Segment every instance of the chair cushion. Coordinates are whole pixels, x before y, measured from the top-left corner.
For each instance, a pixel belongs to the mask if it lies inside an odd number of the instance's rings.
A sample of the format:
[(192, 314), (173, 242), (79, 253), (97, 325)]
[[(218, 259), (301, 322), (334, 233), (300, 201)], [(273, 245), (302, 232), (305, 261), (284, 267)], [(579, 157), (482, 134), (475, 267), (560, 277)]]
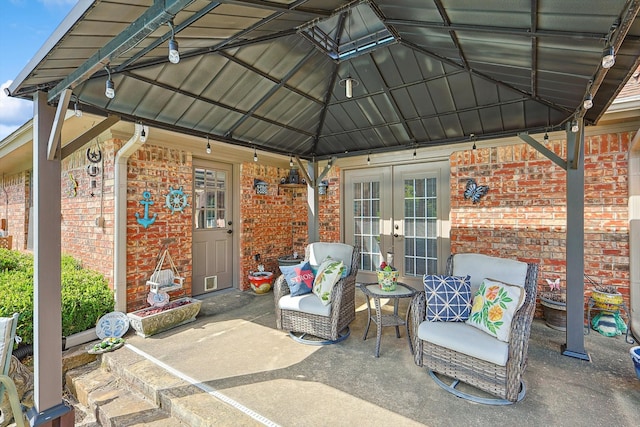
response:
[(353, 250), (352, 246), (347, 244), (341, 243), (316, 242), (309, 244), (309, 258), (308, 260), (317, 275), (317, 270), (322, 263), (329, 257), (343, 262), (346, 269), (345, 275), (349, 275), (350, 273)]
[(322, 303), (326, 305), (331, 302), (331, 295), (334, 285), (340, 280), (342, 272), (345, 267), (342, 261), (338, 261), (334, 259), (329, 258), (320, 265), (318, 272), (314, 280), (313, 289), (313, 293), (319, 297)]
[(470, 325), (479, 329), (491, 335), (504, 342), (508, 342), (511, 328), (511, 324), (514, 314), (524, 304), (525, 291), (522, 287), (507, 284), (489, 279), (484, 279), (478, 291), (474, 297), (471, 313), (466, 322)]
[(423, 340), (457, 352), (483, 360), (501, 366), (506, 366), (508, 358), (508, 344), (504, 342), (500, 341), (486, 333), (463, 322), (435, 322), (423, 321), (418, 328), (418, 337)]
[(469, 316), (471, 305), (470, 276), (461, 277), (455, 276), (425, 275), (423, 279), (425, 291), (426, 303), (426, 319), (430, 321), (465, 321)]
[(327, 305), (323, 304), (319, 298), (314, 293), (311, 293), (298, 296), (292, 296), (288, 294), (282, 297), (278, 301), (279, 309), (289, 310), (328, 317), (330, 316), (331, 308), (331, 304)]
[(463, 276), (470, 275), (471, 291), (473, 296), (476, 293), (483, 279), (490, 278), (507, 283), (524, 287), (528, 268), (527, 263), (515, 260), (489, 256), (481, 254), (466, 253), (462, 254), (455, 254), (453, 257), (453, 268), (452, 275), (457, 276)]
[(279, 267), (290, 289), (290, 294), (294, 296), (306, 294), (312, 292), (314, 279), (314, 275), (308, 262), (303, 262), (299, 264), (290, 266), (281, 266)]

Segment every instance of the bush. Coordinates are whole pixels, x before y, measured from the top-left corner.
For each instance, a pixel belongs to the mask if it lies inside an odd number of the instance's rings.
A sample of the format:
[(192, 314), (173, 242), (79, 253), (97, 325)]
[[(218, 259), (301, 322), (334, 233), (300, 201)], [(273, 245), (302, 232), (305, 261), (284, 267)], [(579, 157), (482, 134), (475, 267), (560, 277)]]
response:
[[(62, 270), (61, 277), (62, 287), (61, 291), (62, 305), (62, 335), (66, 336), (92, 328), (101, 316), (113, 310), (114, 306), (113, 292), (109, 289), (106, 279), (100, 274), (92, 270), (84, 269), (78, 261), (67, 255), (63, 255), (61, 266)], [(6, 266), (0, 273), (0, 316), (9, 317), (15, 312), (20, 313), (17, 331), (24, 343), (33, 343), (33, 257), (28, 254), (23, 254), (16, 251), (0, 250), (0, 266)], [(14, 252), (9, 255), (5, 252)]]

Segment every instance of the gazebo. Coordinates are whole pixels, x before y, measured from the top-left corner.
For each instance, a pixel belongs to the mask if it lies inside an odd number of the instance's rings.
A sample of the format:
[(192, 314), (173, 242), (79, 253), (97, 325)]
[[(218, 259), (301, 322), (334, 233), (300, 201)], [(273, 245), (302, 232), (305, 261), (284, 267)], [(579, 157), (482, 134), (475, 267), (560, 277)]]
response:
[[(34, 100), (34, 169), (36, 388), (34, 422), (43, 425), (65, 417), (67, 407), (61, 403), (60, 312), (60, 216), (52, 213), (60, 211), (60, 161), (118, 121), (175, 131), (252, 149), (264, 150), (309, 162), (304, 173), (313, 192), (309, 201), (317, 205), (317, 189), (323, 175), (319, 162), (335, 163), (344, 158), (517, 135), (567, 172), (567, 340), (561, 351), (568, 356), (589, 359), (583, 345), (583, 245), (584, 127), (597, 123), (639, 64), (640, 28), (637, 18), (640, 2), (624, 0), (569, 2), (514, 1), (466, 2), (435, 0), (428, 2), (362, 0), (350, 1), (291, 0), (281, 1), (136, 0), (80, 1), (7, 90), (10, 96)], [(106, 118), (65, 146), (59, 142), (66, 111), (76, 106)], [(529, 134), (565, 130), (567, 159), (560, 158)], [(317, 227), (310, 226), (310, 241), (317, 237)]]

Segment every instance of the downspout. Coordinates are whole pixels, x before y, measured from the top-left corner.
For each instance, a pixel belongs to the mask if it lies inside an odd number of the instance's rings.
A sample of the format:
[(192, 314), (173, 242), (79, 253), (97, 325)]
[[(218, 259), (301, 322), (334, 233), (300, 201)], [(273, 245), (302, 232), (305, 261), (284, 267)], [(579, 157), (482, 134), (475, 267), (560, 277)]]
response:
[(636, 261), (640, 258), (640, 128), (630, 144), (628, 160), (629, 164), (628, 167), (629, 199), (628, 204), (629, 208), (629, 242), (630, 250), (629, 254), (630, 284), (630, 306), (631, 328), (634, 337), (640, 339), (640, 263)]
[(113, 269), (115, 301), (115, 311), (127, 312), (127, 288), (126, 273), (127, 207), (127, 164), (129, 157), (143, 145), (146, 140), (145, 137), (143, 141), (140, 137), (142, 129), (146, 135), (150, 134), (147, 126), (136, 123), (134, 134), (117, 152), (115, 158), (115, 217), (114, 226), (115, 230), (114, 239), (114, 264)]

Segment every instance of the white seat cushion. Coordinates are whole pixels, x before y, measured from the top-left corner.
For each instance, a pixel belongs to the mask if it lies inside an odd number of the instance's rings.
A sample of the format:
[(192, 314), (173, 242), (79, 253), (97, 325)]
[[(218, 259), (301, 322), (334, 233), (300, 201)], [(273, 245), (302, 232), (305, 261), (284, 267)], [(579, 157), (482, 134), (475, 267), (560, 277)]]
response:
[(418, 337), (422, 340), (447, 348), (451, 350), (471, 356), (501, 366), (505, 366), (508, 359), (508, 343), (503, 342), (476, 328), (461, 322), (434, 322), (424, 321), (419, 325), (418, 332)]
[(331, 303), (324, 305), (318, 297), (318, 296), (313, 293), (296, 296), (292, 296), (288, 294), (279, 299), (278, 304), (280, 309), (304, 312), (305, 313), (329, 317), (331, 312)]
[(470, 279), (472, 296), (476, 293), (483, 279), (487, 278), (497, 280), (505, 283), (524, 287), (526, 279), (528, 265), (524, 262), (479, 254), (465, 253), (455, 254), (453, 258), (453, 276), (463, 276), (470, 275)]

